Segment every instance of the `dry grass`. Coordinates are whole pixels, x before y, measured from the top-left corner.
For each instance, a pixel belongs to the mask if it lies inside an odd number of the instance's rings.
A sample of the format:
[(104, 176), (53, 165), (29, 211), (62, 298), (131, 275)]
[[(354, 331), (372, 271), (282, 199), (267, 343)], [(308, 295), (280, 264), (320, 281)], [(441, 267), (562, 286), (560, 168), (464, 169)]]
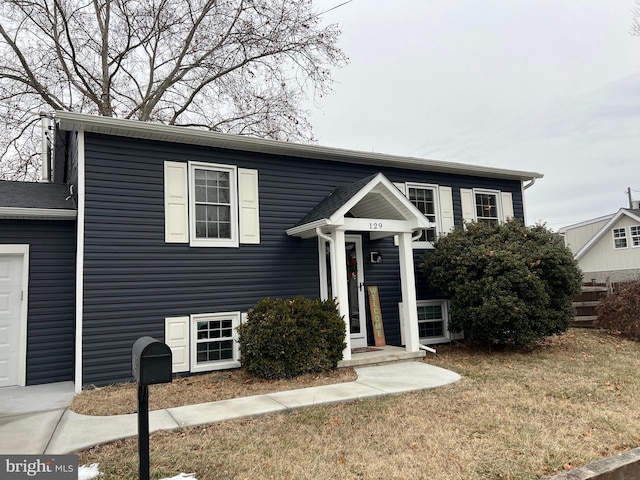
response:
[[(172, 383), (149, 386), (149, 410), (156, 410), (185, 405), (203, 403), (301, 388), (354, 381), (357, 377), (352, 367), (335, 371), (305, 375), (289, 380), (265, 380), (250, 376), (242, 370), (232, 370), (201, 375), (190, 376), (174, 379)], [(92, 387), (75, 396), (70, 407), (75, 412), (88, 415), (117, 415), (135, 413), (137, 409), (137, 383), (124, 383), (102, 387)]]
[[(576, 467), (639, 445), (640, 417), (637, 401), (640, 396), (640, 348), (639, 344), (587, 331), (573, 330), (529, 353), (484, 351), (442, 348), (430, 362), (463, 374), (463, 381), (430, 391), (309, 409), (156, 434), (151, 437), (152, 478), (171, 476), (179, 472), (195, 472), (198, 479), (445, 479), (530, 479), (547, 477), (556, 472)], [(129, 439), (80, 452), (80, 463), (99, 462), (106, 479), (134, 479), (137, 475), (137, 439)]]

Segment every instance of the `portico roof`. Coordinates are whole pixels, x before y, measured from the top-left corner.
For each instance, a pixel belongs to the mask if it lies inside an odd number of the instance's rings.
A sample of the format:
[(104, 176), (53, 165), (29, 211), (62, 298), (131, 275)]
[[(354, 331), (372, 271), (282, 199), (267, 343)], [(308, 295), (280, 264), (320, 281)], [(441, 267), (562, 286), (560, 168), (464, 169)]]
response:
[(347, 185), (339, 187), (325, 198), (295, 225), (286, 231), (287, 235), (305, 238), (310, 238), (316, 235), (316, 228), (322, 228), (331, 227), (346, 230), (372, 231), (372, 237), (379, 238), (403, 232), (408, 232), (433, 226), (419, 209), (415, 207), (382, 173), (378, 173)]

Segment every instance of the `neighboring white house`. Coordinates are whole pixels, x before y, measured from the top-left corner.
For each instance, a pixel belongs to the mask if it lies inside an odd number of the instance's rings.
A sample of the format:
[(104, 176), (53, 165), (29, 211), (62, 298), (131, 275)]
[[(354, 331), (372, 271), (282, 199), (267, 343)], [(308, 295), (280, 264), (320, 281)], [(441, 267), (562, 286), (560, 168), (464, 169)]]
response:
[(558, 233), (564, 237), (565, 245), (571, 249), (583, 273), (584, 281), (606, 282), (607, 277), (613, 282), (627, 281), (640, 278), (640, 209), (633, 209), (621, 208), (617, 213), (561, 228)]

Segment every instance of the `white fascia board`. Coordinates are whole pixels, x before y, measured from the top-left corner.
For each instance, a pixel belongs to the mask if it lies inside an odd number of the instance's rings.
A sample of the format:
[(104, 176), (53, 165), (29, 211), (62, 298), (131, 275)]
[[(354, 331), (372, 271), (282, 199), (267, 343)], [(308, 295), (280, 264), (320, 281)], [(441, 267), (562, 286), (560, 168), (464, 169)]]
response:
[(559, 234), (563, 234), (570, 230), (581, 227), (589, 225), (595, 223), (611, 219), (614, 214), (607, 215), (592, 219), (581, 222), (564, 227), (560, 228), (558, 231)]
[(637, 215), (633, 212), (626, 209), (623, 209), (625, 214), (634, 220), (640, 222), (640, 216)]
[(577, 251), (575, 255), (575, 259), (578, 260), (583, 257), (586, 252), (606, 234), (618, 221), (623, 215), (629, 216), (631, 218), (639, 222), (640, 222), (640, 217), (630, 212), (623, 208), (616, 212), (604, 226), (594, 234), (591, 238), (582, 248)]
[(6, 207), (0, 207), (0, 218), (38, 219), (75, 219), (77, 216), (77, 211), (73, 210), (32, 208)]
[[(313, 222), (289, 228), (285, 232), (290, 236), (297, 236), (303, 238), (307, 238), (315, 236), (315, 230), (317, 227), (321, 227), (329, 225), (328, 219), (322, 219)], [(310, 233), (310, 236), (306, 236)]]
[(309, 144), (300, 144), (246, 136), (201, 130), (183, 127), (130, 120), (60, 111), (56, 111), (53, 115), (60, 129), (67, 131), (83, 130), (90, 132), (121, 136), (216, 147), (228, 149), (297, 157), (379, 166), (388, 166), (416, 170), (525, 181), (544, 177), (540, 173), (474, 165), (452, 162), (342, 149)]

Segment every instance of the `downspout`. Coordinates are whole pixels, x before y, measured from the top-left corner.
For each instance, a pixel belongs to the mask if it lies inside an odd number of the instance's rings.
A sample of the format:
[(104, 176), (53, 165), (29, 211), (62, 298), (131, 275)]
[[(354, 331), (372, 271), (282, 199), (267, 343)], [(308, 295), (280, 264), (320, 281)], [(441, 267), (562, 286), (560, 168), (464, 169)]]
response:
[[(326, 241), (330, 244), (331, 259), (334, 261), (334, 256), (335, 246), (334, 239), (330, 236), (321, 231), (321, 227), (316, 227), (315, 231), (318, 237)], [(335, 268), (331, 268), (331, 274), (332, 278), (331, 279), (332, 288), (335, 289), (336, 287), (336, 278), (334, 277), (337, 273)]]
[(527, 225), (527, 218), (526, 203), (524, 200), (524, 194), (525, 190), (526, 190), (535, 184), (536, 179), (535, 178), (531, 178), (531, 180), (527, 183), (522, 182), (522, 194), (521, 192), (522, 197), (523, 211), (524, 221), (524, 225)]
[(321, 231), (320, 227), (316, 227), (315, 231), (316, 231), (317, 236), (327, 241), (333, 246), (334, 242), (333, 238), (331, 236), (327, 235)]

